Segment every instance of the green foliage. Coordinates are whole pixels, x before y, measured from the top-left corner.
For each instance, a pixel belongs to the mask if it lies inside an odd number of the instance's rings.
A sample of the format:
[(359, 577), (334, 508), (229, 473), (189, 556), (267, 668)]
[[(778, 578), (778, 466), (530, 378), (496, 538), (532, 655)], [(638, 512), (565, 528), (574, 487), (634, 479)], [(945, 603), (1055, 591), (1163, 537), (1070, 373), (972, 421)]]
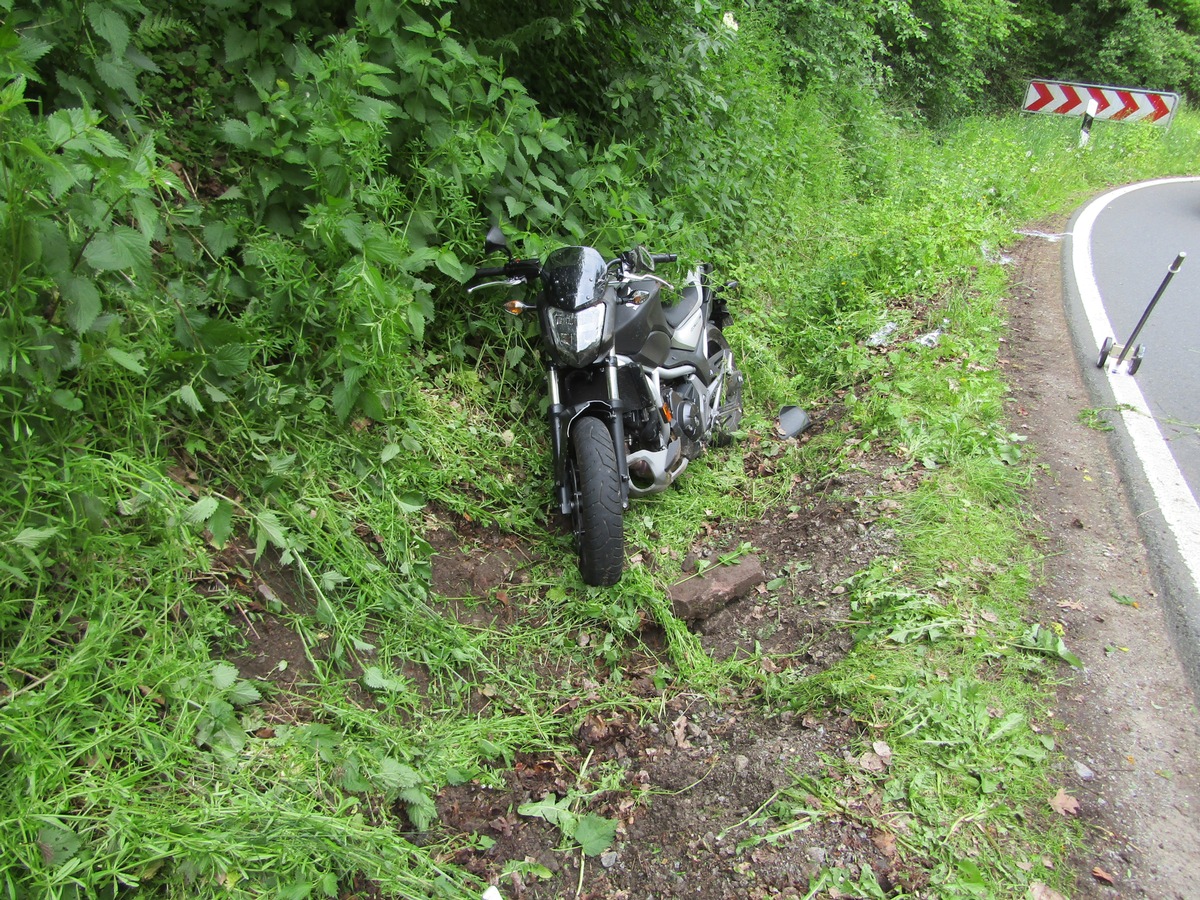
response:
[(910, 13), (915, 22), (884, 36), (888, 44), (893, 96), (909, 96), (936, 121), (968, 113), (978, 103), (992, 108), (1020, 95), (1022, 67), (1012, 59), (1012, 47), (1019, 44), (1023, 32), (1029, 24), (1022, 14), (1020, 5), (1003, 0), (913, 0)]
[(884, 95), (919, 108), (939, 121), (965, 112), (985, 98), (985, 92), (1006, 91), (1012, 75), (1011, 47), (1029, 24), (1019, 5), (1002, 0), (905, 0), (901, 2), (850, 3), (843, 0), (823, 0), (817, 3), (774, 0), (765, 6), (773, 12), (786, 49), (785, 69), (800, 84), (829, 90), (847, 82), (861, 86), (869, 96)]
[(1121, 3), (1100, 0), (1067, 4), (1053, 0), (905, 0), (899, 3), (851, 3), (840, 0), (801, 3), (790, 0), (772, 0), (763, 7), (771, 12), (784, 43), (783, 69), (800, 85), (840, 93), (848, 82), (871, 96), (886, 96), (890, 101), (918, 108), (938, 122), (981, 108), (987, 110), (1011, 108), (1029, 77), (1060, 78), (1096, 83), (1179, 91), (1193, 97), (1199, 94), (1200, 24), (1190, 4), (1152, 4), (1144, 0)]
[(575, 842), (586, 856), (598, 856), (610, 847), (615, 837), (618, 822), (590, 813), (580, 815), (572, 809), (577, 799), (568, 794), (560, 799), (550, 796), (539, 801), (522, 804), (517, 810), (520, 815), (542, 819), (558, 828), (564, 838)]
[(154, 287), (151, 242), (164, 234), (160, 205), (182, 190), (177, 180), (161, 164), (149, 139), (126, 145), (101, 128), (101, 116), (83, 108), (62, 110), (36, 121), (25, 108), (26, 79), (19, 75), (7, 84), (2, 112), (10, 135), (0, 157), (0, 187), (7, 197), (0, 226), (6, 251), (0, 282), (7, 298), (0, 349), (5, 407), (0, 414), (4, 440), (15, 443), (53, 426), (55, 407), (76, 413), (82, 405), (64, 375), (114, 365), (142, 375), (144, 350), (136, 349), (121, 332), (118, 314), (136, 308)]
[(1099, 0), (1080, 3), (1045, 3), (1038, 13), (1040, 27), (1033, 60), (1044, 77), (1061, 77), (1097, 83), (1178, 91), (1194, 98), (1200, 93), (1200, 21), (1189, 3), (1152, 4), (1144, 0), (1116, 4)]
[(464, 32), (477, 36), (481, 48), (511, 60), (511, 74), (529, 87), (542, 107), (577, 121), (588, 140), (606, 139), (615, 132), (626, 131), (653, 139), (661, 129), (668, 130), (692, 118), (704, 120), (723, 105), (706, 76), (712, 60), (731, 39), (731, 31), (719, 25), (724, 7), (710, 0), (681, 5), (661, 0), (622, 0), (608, 3), (597, 0), (527, 0), (507, 4), (465, 3), (454, 15)]
[(864, 3), (841, 0), (819, 3), (775, 0), (767, 5), (773, 11), (786, 54), (783, 66), (792, 81), (801, 85), (829, 85), (844, 79), (862, 84), (869, 89), (878, 89), (884, 84), (886, 47), (881, 32), (904, 33), (915, 25), (902, 6), (883, 2)]
[[(471, 877), (439, 865), (443, 848), (404, 837), (434, 826), (438, 790), (463, 781), (500, 782), (518, 753), (571, 754), (580, 717), (638, 705), (620, 686), (630, 659), (705, 692), (746, 673), (712, 660), (663, 599), (664, 571), (637, 566), (616, 592), (587, 591), (559, 566), (537, 567), (506, 602), (522, 612), (508, 628), (473, 626), (430, 598), (430, 528), (482, 523), (510, 530), (555, 558), (569, 558), (570, 536), (547, 526), (546, 440), (540, 419), (535, 337), (463, 294), (488, 221), (504, 220), (528, 254), (570, 240), (612, 250), (636, 241), (715, 260), (744, 286), (729, 334), (747, 370), (751, 428), (782, 403), (842, 401), (862, 440), (895, 453), (897, 467), (938, 466), (897, 523), (907, 536), (901, 583), (861, 589), (862, 638), (883, 641), (886, 660), (917, 651), (980, 659), (979, 604), (1013, 602), (1028, 587), (1032, 565), (995, 516), (1016, 501), (1021, 444), (1001, 422), (1005, 391), (995, 361), (1000, 270), (989, 260), (1018, 223), (1061, 210), (1100, 185), (1192, 166), (1195, 128), (1097, 130), (1086, 153), (1058, 123), (965, 120), (932, 139), (917, 120), (880, 100), (889, 90), (938, 115), (965, 108), (1032, 11), (989, 3), (765, 4), (724, 21), (721, 5), (581, 0), (509, 4), (305, 0), (168, 5), (156, 0), (0, 3), (0, 581), (0, 740), (4, 895), (339, 896), (366, 882), (389, 896), (478, 896)], [(781, 476), (752, 479), (737, 452), (715, 458), (630, 520), (630, 542), (642, 551), (687, 544), (707, 520), (744, 518), (845, 457), (840, 434), (771, 450)], [(983, 721), (978, 673), (944, 682), (925, 670), (891, 682), (913, 706), (942, 704), (937, 739), (970, 730), (969, 750), (1013, 755), (1029, 735)], [(609, 846), (615, 822), (583, 809), (583, 784), (529, 807), (588, 855)], [(252, 675), (243, 642), (265, 613), (296, 639), (295, 684)], [(849, 668), (823, 684), (770, 683), (769, 698), (793, 702), (820, 690), (861, 708), (866, 678)], [(1035, 670), (1069, 651), (1045, 628), (1015, 635), (1005, 664)], [(929, 820), (979, 795), (966, 751), (943, 756), (956, 781)], [(905, 339), (947, 323), (941, 345), (866, 348), (864, 338), (892, 319)], [(915, 766), (889, 797), (921, 792), (929, 773)], [(1140, 26), (1167, 48), (1172, 34), (1145, 16)], [(641, 628), (653, 621), (665, 646), (641, 646)], [(1113, 66), (1133, 48), (1113, 37)], [(824, 81), (865, 84), (828, 94)]]

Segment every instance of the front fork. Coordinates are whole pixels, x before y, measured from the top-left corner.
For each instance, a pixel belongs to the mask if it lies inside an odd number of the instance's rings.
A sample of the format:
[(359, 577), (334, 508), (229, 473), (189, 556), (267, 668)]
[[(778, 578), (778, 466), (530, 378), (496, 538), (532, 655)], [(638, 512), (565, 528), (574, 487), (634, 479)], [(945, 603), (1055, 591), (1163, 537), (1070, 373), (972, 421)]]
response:
[(569, 437), (572, 424), (583, 415), (593, 415), (607, 424), (615, 446), (621, 496), (622, 508), (628, 510), (630, 482), (624, 432), (623, 407), (619, 392), (618, 367), (615, 356), (610, 356), (604, 364), (607, 397), (603, 400), (591, 399), (572, 404), (563, 403), (558, 367), (552, 364), (547, 369), (547, 387), (549, 398), (548, 417), (555, 471), (555, 486), (561, 513), (569, 517), (574, 511), (575, 499), (571, 492), (567, 471), (569, 460)]

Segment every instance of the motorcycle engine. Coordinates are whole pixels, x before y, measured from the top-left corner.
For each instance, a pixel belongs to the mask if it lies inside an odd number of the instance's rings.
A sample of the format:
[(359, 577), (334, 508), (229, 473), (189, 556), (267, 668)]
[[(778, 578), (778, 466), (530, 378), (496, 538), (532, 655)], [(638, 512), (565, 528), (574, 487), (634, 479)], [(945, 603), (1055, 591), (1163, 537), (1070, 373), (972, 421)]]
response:
[(669, 389), (666, 399), (672, 414), (672, 430), (683, 442), (682, 448), (684, 456), (690, 459), (698, 457), (702, 450), (701, 440), (704, 432), (704, 419), (702, 415), (700, 394), (691, 382), (683, 382)]

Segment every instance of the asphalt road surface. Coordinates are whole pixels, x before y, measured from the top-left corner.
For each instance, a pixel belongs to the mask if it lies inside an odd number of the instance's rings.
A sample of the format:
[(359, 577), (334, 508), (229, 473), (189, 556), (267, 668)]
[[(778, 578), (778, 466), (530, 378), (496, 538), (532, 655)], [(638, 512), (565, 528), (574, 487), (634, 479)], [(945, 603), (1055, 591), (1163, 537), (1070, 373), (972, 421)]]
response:
[[(1164, 596), (1175, 643), (1189, 673), (1193, 688), (1200, 696), (1200, 509), (1195, 498), (1200, 495), (1200, 179), (1172, 179), (1125, 187), (1096, 198), (1073, 217), (1064, 262), (1069, 317), (1088, 386), (1099, 408), (1120, 410), (1117, 453)], [(1097, 366), (1103, 340), (1110, 336), (1119, 345), (1126, 343), (1181, 252), (1186, 255), (1135, 340), (1147, 349), (1135, 376), (1114, 365), (1120, 350), (1112, 353), (1104, 369)]]

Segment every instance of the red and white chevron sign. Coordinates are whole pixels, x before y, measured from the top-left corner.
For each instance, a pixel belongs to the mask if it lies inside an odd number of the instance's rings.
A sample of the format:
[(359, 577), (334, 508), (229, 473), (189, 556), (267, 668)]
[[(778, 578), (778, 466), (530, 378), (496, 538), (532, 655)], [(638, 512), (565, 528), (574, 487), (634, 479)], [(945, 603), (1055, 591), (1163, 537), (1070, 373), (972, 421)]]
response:
[(1147, 121), (1164, 125), (1169, 124), (1180, 99), (1178, 94), (1073, 83), (1035, 80), (1031, 82), (1025, 96), (1023, 110), (1029, 112), (1082, 116), (1087, 112), (1090, 100), (1096, 102), (1095, 118), (1116, 121)]

